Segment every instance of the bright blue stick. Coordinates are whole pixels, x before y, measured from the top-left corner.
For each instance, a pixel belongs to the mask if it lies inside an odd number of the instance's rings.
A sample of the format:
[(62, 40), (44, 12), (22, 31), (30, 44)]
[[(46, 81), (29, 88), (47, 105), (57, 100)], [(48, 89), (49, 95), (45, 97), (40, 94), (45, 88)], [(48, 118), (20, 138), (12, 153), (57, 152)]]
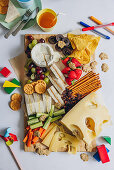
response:
[[(110, 39), (110, 37), (96, 30), (90, 30), (93, 32), (106, 39)], [(89, 27), (91, 26), (81, 21), (80, 24), (85, 27)]]

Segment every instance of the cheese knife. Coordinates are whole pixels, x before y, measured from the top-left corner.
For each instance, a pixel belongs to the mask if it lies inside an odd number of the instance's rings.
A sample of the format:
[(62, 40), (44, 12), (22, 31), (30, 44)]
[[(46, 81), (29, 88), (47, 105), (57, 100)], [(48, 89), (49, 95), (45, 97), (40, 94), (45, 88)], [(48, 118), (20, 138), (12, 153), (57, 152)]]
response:
[(14, 36), (16, 36), (19, 31), (29, 22), (27, 21), (31, 21), (30, 20), (35, 18), (39, 10), (39, 7), (37, 7), (29, 17), (29, 18), (21, 23), (12, 34)]
[(10, 36), (15, 29), (24, 21), (28, 20), (29, 16), (33, 13), (32, 12), (29, 8), (29, 10), (27, 10), (25, 14), (23, 16), (21, 20), (8, 31), (4, 36), (6, 39)]

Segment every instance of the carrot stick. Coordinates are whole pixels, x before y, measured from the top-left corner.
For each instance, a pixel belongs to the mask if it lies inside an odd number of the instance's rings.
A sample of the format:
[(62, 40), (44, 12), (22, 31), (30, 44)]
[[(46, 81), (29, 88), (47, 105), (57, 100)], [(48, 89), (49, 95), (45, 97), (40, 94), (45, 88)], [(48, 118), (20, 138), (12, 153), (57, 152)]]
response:
[(27, 144), (27, 147), (30, 147), (31, 145), (33, 133), (32, 131), (29, 131)]
[(39, 137), (35, 136), (32, 141), (34, 143), (36, 143), (38, 141)]
[(45, 129), (44, 129), (40, 137), (42, 137), (46, 131)]
[(23, 141), (25, 144), (28, 138), (28, 134), (27, 134), (24, 139)]
[(38, 131), (39, 131), (40, 135), (41, 137), (41, 135), (44, 130), (45, 129), (41, 127)]

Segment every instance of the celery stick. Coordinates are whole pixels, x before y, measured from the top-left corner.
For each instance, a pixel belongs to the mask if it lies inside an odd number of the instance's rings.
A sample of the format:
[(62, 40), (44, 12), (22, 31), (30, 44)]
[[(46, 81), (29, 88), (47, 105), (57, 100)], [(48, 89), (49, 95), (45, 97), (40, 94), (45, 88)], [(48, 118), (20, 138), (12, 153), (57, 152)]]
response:
[(38, 118), (34, 118), (32, 119), (31, 119), (27, 121), (28, 125), (29, 125), (39, 122)]
[(31, 119), (36, 118), (36, 114), (32, 114), (34, 115), (29, 115), (28, 119), (30, 120)]
[(40, 122), (30, 125), (30, 128), (33, 129), (43, 126), (43, 123), (41, 122)]
[(61, 114), (60, 116), (57, 116), (51, 119), (51, 123), (58, 120), (62, 118)]
[(45, 123), (43, 127), (45, 129), (47, 129), (50, 124), (50, 123), (52, 119), (53, 118), (49, 117), (48, 118)]
[(51, 108), (49, 115), (51, 118), (53, 115), (54, 109), (54, 105), (52, 105)]
[(62, 109), (53, 113), (53, 116), (58, 116), (64, 114), (65, 114), (65, 109)]
[(49, 115), (45, 113), (36, 113), (36, 117), (41, 117), (39, 116), (45, 115), (47, 118)]

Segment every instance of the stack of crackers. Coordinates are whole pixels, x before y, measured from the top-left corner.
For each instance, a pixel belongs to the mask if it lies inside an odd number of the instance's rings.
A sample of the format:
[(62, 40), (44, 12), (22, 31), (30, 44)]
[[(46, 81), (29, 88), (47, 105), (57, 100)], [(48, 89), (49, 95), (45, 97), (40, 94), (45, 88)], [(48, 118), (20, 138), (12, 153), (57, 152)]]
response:
[(46, 85), (45, 81), (41, 80), (37, 80), (39, 81), (33, 82), (30, 84), (26, 84), (24, 87), (24, 92), (29, 95), (34, 93), (35, 92), (39, 94), (41, 94), (45, 93), (46, 89)]
[(6, 14), (8, 9), (9, 0), (0, 0), (0, 14)]

